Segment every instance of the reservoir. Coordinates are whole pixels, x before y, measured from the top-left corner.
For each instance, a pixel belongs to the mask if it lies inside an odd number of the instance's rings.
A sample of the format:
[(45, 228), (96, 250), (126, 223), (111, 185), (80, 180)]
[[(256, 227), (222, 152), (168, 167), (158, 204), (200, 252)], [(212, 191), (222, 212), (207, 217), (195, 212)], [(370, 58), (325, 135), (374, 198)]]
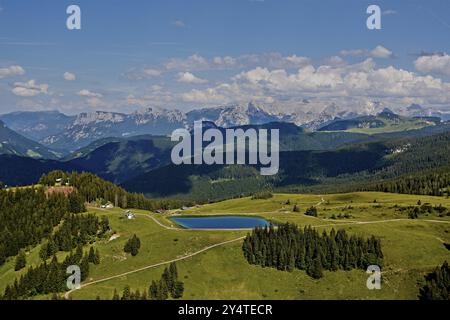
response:
[(181, 226), (187, 229), (251, 229), (257, 227), (263, 227), (271, 225), (267, 220), (257, 217), (231, 216), (209, 216), (207, 217), (204, 216), (200, 217), (176, 217), (171, 219)]

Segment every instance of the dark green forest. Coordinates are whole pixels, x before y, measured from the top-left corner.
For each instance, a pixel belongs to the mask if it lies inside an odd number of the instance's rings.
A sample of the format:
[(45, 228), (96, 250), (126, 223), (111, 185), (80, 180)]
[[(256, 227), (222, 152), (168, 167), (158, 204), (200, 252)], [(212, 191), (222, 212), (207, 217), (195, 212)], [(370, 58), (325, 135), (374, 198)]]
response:
[(316, 230), (308, 226), (303, 229), (294, 224), (286, 223), (276, 227), (272, 226), (263, 228), (257, 228), (245, 238), (242, 248), (244, 256), (250, 264), (259, 265), (263, 267), (270, 267), (285, 271), (292, 271), (296, 269), (305, 270), (307, 274), (316, 279), (321, 278), (324, 270), (334, 271), (341, 270), (350, 270), (356, 268), (364, 269), (371, 265), (382, 265), (383, 256), (380, 240), (372, 236), (367, 239), (353, 235), (349, 236), (343, 229), (336, 232), (333, 228), (329, 234), (325, 231), (321, 234)]
[(420, 289), (419, 298), (421, 300), (450, 300), (450, 267), (447, 261), (445, 261), (442, 266), (437, 267), (434, 271), (425, 276), (425, 285)]

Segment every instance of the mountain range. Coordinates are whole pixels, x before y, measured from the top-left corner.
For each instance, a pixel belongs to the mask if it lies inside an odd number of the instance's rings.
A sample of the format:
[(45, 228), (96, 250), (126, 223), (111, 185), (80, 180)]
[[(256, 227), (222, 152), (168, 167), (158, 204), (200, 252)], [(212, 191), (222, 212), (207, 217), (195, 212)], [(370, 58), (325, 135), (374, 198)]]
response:
[[(189, 127), (197, 120), (204, 120), (211, 121), (222, 127), (229, 127), (252, 124), (261, 124), (273, 122), (289, 122), (310, 130), (325, 130), (324, 127), (336, 121), (348, 120), (368, 116), (375, 116), (384, 111), (387, 107), (380, 103), (370, 103), (362, 107), (359, 113), (347, 110), (343, 107), (331, 104), (319, 112), (315, 112), (311, 102), (304, 100), (301, 106), (283, 110), (274, 105), (257, 105), (253, 103), (197, 109), (186, 112), (174, 109), (148, 108), (128, 114), (114, 112), (98, 111), (70, 116), (65, 115), (57, 111), (31, 112), (17, 112), (1, 115), (0, 119), (11, 129), (24, 136), (54, 150), (67, 154), (100, 139), (115, 137), (121, 138), (140, 135), (168, 135), (174, 130), (181, 127)], [(399, 110), (399, 114), (405, 117), (428, 117), (435, 116), (447, 121), (450, 115), (416, 105), (412, 105), (407, 108)]]

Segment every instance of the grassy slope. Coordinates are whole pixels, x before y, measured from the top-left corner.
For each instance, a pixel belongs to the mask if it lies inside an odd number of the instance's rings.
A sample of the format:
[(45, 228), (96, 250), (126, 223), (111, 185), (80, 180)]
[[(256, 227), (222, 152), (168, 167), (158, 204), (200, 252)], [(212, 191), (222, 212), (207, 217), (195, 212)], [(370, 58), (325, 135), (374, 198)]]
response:
[[(185, 215), (225, 214), (229, 213), (254, 214), (276, 221), (291, 221), (303, 226), (309, 224), (321, 229), (340, 226), (350, 232), (366, 236), (372, 234), (381, 237), (385, 261), (382, 290), (370, 292), (366, 287), (367, 274), (362, 270), (327, 272), (321, 280), (313, 280), (302, 271), (286, 272), (249, 265), (242, 256), (241, 241), (212, 249), (177, 263), (180, 275), (185, 283), (185, 299), (192, 299), (383, 299), (416, 299), (422, 275), (446, 259), (450, 261), (450, 252), (444, 247), (443, 242), (450, 242), (450, 223), (430, 222), (425, 220), (450, 221), (448, 217), (440, 218), (435, 215), (423, 216), (418, 220), (408, 220), (405, 212), (395, 211), (394, 205), (416, 205), (418, 198), (424, 203), (441, 204), (450, 208), (450, 200), (445, 198), (375, 193), (355, 193), (331, 195), (303, 195), (281, 194), (267, 200), (234, 199), (181, 212)], [(102, 255), (102, 263), (98, 266), (92, 266), (89, 281), (123, 273), (141, 267), (176, 258), (203, 248), (209, 245), (245, 235), (246, 231), (214, 231), (166, 230), (147, 217), (138, 215), (135, 221), (120, 219), (120, 210), (103, 211), (95, 210), (100, 215), (108, 215), (114, 230), (121, 234), (120, 238), (110, 242), (96, 243)], [(121, 290), (127, 283), (134, 289), (146, 290), (151, 280), (158, 280), (165, 266), (161, 266), (85, 287), (72, 293), (71, 297), (75, 299), (94, 299), (97, 295), (105, 299), (111, 299), (114, 288)], [(123, 254), (123, 244), (134, 232), (142, 239), (142, 249), (135, 258)], [(319, 218), (306, 217), (301, 213), (289, 212), (296, 202), (304, 213), (307, 207), (319, 204)], [(13, 278), (12, 261), (0, 268), (0, 289)], [(351, 219), (331, 220), (331, 214), (350, 213)], [(166, 217), (157, 215), (156, 219), (168, 226), (173, 223)], [(37, 261), (37, 248), (30, 253), (30, 260)], [(291, 205), (284, 205), (287, 199), (291, 200)], [(357, 221), (373, 222), (359, 225)], [(354, 209), (347, 209), (350, 204)]]

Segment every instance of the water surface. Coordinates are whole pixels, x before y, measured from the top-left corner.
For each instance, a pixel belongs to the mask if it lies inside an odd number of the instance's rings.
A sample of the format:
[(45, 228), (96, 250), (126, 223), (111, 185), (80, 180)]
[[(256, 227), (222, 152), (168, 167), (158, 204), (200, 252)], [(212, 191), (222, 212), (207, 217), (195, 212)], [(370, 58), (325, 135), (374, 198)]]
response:
[(233, 216), (219, 216), (215, 217), (176, 217), (171, 219), (182, 227), (189, 229), (251, 229), (251, 228), (268, 226), (269, 222), (263, 218), (255, 217)]

